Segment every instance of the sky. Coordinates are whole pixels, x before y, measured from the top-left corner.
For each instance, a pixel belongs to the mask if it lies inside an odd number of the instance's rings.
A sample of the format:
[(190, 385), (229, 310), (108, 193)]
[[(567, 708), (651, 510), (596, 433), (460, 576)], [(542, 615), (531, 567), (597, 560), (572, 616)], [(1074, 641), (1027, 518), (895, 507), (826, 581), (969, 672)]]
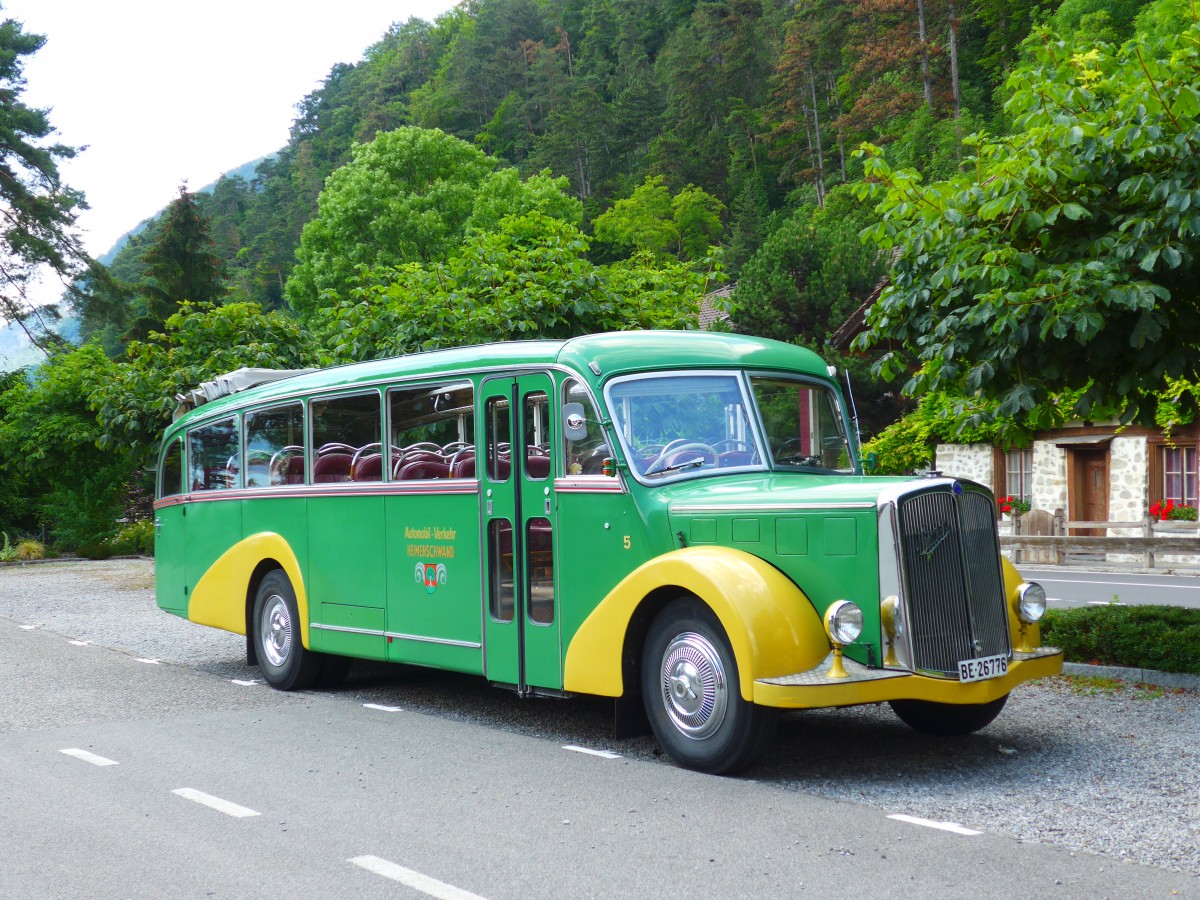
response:
[(59, 162), (64, 183), (85, 193), (89, 207), (77, 219), (86, 247), (94, 257), (106, 253), (119, 237), (170, 203), (184, 181), (194, 191), (216, 180), (221, 174), (283, 147), (299, 101), (318, 86), (336, 62), (354, 63), (396, 23), (416, 17), (431, 21), (455, 4), (453, 0), (207, 0), (0, 0), (0, 19), (17, 19), (25, 32), (45, 35), (47, 44), (25, 62), (26, 86), (21, 100), (30, 106), (49, 109), (56, 142), (87, 148), (73, 160)]

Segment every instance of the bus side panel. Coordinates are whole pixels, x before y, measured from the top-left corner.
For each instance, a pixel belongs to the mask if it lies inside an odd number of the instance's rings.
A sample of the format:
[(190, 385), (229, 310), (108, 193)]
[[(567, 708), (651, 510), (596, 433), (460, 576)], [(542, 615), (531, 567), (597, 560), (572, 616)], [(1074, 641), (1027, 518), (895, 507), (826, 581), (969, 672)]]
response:
[[(281, 536), (294, 555), (305, 583), (292, 586), (297, 593), (307, 595), (307, 543), (306, 500), (301, 497), (273, 497), (265, 496), (243, 501), (242, 510), (244, 534), (250, 536), (269, 532)], [(308, 629), (308, 624), (306, 620), (303, 624), (305, 634), (311, 639)], [(253, 570), (244, 572), (247, 583)], [(255, 559), (252, 564), (256, 566), (262, 559)], [(305, 608), (311, 610), (311, 606), (305, 603)]]
[(483, 675), (482, 635), (484, 592), (481, 582), (479, 493), (472, 491), (460, 493), (426, 493), (389, 496), (387, 500), (387, 602), (388, 660)]
[(232, 546), (240, 541), (244, 535), (242, 527), (242, 503), (237, 500), (220, 499), (213, 491), (212, 498), (186, 504), (186, 531), (187, 549), (184, 567), (185, 591), (190, 597), (196, 586), (216, 561)]
[(602, 599), (631, 571), (640, 565), (649, 557), (643, 524), (636, 514), (631, 496), (622, 493), (598, 492), (593, 493), (558, 491), (557, 496), (559, 534), (556, 565), (558, 575), (561, 616), (562, 658), (574, 634)]
[(385, 594), (384, 521), (384, 499), (380, 496), (325, 496), (308, 498), (308, 577), (312, 619), (323, 627), (311, 631), (312, 649), (374, 659), (384, 657), (383, 614)]
[(188, 547), (186, 531), (188, 506), (180, 502), (161, 505), (155, 512), (156, 537), (155, 542), (155, 588), (157, 605), (162, 609), (180, 616), (186, 616), (188, 603), (185, 563)]

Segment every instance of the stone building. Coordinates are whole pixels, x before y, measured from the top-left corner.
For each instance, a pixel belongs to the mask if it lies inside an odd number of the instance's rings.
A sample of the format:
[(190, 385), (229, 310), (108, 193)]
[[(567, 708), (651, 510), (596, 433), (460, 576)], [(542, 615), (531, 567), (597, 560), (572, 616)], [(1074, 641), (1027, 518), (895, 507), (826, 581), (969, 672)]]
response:
[[(948, 475), (976, 481), (992, 487), (997, 497), (1014, 496), (1028, 500), (1035, 510), (1063, 511), (1068, 521), (1142, 522), (1155, 501), (1173, 500), (1176, 505), (1197, 506), (1198, 487), (1197, 464), (1200, 428), (1194, 425), (1174, 430), (1169, 437), (1160, 431), (1148, 428), (1080, 425), (1038, 433), (1030, 447), (1004, 450), (989, 444), (941, 444), (936, 447), (935, 468)], [(1133, 536), (1142, 533), (1140, 529), (1109, 529), (1110, 536)], [(1093, 534), (1107, 533), (1096, 529)]]

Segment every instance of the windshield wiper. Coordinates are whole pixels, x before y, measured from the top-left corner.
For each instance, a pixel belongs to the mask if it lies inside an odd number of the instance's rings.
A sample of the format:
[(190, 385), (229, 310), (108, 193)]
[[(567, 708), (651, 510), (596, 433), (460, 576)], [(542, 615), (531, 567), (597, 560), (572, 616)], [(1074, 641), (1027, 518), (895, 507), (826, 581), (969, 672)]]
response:
[(697, 458), (684, 462), (649, 470), (644, 473), (645, 477), (695, 467), (702, 467), (704, 464), (704, 458)]

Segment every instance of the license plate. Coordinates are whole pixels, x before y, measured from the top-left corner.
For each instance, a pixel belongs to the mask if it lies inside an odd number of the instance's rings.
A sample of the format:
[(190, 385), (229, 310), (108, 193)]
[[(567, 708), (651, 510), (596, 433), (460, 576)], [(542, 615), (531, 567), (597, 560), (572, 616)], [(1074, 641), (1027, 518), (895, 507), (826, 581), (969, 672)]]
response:
[(960, 682), (974, 682), (1002, 676), (1007, 673), (1008, 660), (1005, 654), (987, 657), (960, 661), (958, 665)]

